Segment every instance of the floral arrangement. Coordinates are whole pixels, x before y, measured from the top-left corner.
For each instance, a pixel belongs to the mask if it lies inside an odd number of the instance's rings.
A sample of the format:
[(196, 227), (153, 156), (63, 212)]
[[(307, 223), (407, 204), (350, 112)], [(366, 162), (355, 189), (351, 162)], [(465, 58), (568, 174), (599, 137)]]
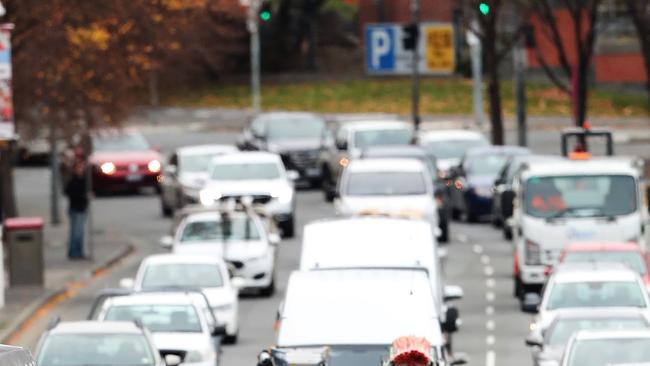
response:
[(432, 364), (431, 349), (431, 344), (424, 338), (412, 336), (407, 336), (396, 339), (392, 344), (390, 352), (390, 366), (428, 366)]

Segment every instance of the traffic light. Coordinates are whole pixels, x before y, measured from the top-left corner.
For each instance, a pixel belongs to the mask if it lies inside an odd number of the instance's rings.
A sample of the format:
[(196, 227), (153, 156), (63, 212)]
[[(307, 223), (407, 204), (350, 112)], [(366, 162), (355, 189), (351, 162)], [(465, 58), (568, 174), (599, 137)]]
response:
[(484, 1), (479, 4), (479, 11), (482, 15), (487, 16), (488, 16), (491, 10), (491, 7), (489, 3), (485, 1)]
[(419, 27), (414, 23), (409, 23), (411, 24), (404, 25), (402, 29), (403, 29), (403, 48), (406, 50), (415, 50), (418, 42), (419, 36)]
[(272, 16), (271, 7), (271, 3), (269, 2), (264, 2), (261, 6), (259, 12), (259, 19), (264, 22), (266, 22), (270, 21)]

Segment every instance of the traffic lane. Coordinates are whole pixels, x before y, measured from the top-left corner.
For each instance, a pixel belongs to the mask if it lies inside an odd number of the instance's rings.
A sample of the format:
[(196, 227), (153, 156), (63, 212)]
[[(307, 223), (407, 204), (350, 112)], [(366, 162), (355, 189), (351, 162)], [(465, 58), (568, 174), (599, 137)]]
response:
[(447, 283), (460, 285), (464, 288), (465, 297), (458, 304), (462, 320), (462, 327), (454, 339), (454, 351), (465, 352), (473, 364), (492, 366), (497, 365), (516, 365), (529, 364), (530, 354), (524, 343), (531, 317), (519, 311), (518, 301), (512, 296), (512, 245), (503, 239), (500, 231), (494, 229), (488, 224), (468, 224), (455, 222), (452, 226), (454, 241), (449, 247), (449, 258), (446, 267)]

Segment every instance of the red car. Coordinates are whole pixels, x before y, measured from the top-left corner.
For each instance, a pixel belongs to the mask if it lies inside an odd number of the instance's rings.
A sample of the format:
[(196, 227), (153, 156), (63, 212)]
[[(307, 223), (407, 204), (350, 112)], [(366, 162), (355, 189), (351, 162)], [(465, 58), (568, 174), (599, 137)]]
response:
[(162, 158), (159, 152), (152, 148), (141, 134), (132, 130), (111, 130), (98, 131), (92, 134), (93, 152), (88, 160), (92, 166), (93, 189), (96, 194), (109, 193), (127, 190), (134, 190), (145, 187), (154, 187), (158, 192), (162, 168)]
[(585, 242), (583, 243), (574, 243), (566, 246), (560, 256), (560, 263), (585, 262), (611, 262), (622, 263), (639, 273), (646, 287), (650, 290), (650, 277), (647, 253), (635, 243), (629, 242)]

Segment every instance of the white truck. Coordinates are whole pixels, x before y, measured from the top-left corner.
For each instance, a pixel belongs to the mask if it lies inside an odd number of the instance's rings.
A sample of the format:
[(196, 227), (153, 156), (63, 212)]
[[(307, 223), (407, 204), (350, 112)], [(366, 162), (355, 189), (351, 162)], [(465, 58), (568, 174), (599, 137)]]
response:
[(521, 299), (529, 292), (537, 292), (541, 289), (546, 279), (547, 268), (556, 264), (564, 246), (573, 242), (605, 241), (616, 242), (634, 242), (643, 248), (647, 248), (650, 229), (648, 205), (643, 177), (643, 161), (639, 158), (582, 156), (578, 159), (563, 159), (558, 161), (534, 163), (523, 166), (513, 182), (513, 214), (509, 222), (513, 230), (515, 295)]

